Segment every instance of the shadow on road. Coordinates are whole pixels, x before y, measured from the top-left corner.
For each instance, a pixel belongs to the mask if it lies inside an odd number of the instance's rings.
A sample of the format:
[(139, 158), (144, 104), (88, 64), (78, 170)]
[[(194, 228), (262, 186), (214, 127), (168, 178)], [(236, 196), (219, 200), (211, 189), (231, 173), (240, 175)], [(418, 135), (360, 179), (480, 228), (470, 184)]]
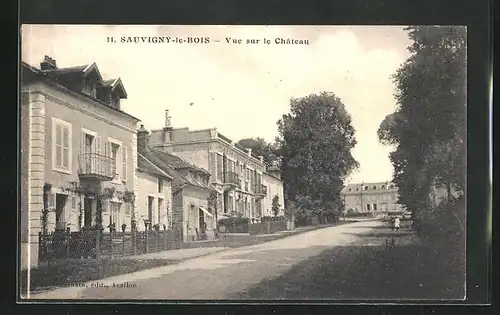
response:
[(247, 290), (233, 295), (229, 299), (298, 300), (420, 300), (463, 299), (465, 292), (465, 266), (459, 257), (448, 257), (446, 251), (438, 252), (434, 249), (421, 245), (387, 248), (383, 246), (351, 246), (331, 248), (294, 266), (287, 272), (273, 279), (263, 281)]
[(373, 233), (374, 232), (366, 233), (342, 233), (345, 234), (349, 234), (354, 235), (360, 237), (381, 238), (395, 238), (403, 236), (413, 235), (413, 233), (412, 232), (404, 231), (395, 232), (387, 231), (389, 232), (385, 232)]

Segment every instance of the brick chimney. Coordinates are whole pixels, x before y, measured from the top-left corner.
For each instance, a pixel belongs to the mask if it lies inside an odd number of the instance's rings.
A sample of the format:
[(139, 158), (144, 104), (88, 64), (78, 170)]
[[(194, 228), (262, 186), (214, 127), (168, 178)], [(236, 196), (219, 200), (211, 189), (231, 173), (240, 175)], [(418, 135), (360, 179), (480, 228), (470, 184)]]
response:
[(44, 59), (40, 64), (40, 69), (43, 70), (55, 70), (57, 69), (56, 60), (55, 60), (50, 57), (46, 55), (45, 54)]
[(252, 155), (252, 149), (251, 148), (247, 148), (247, 152), (249, 157), (253, 156)]
[(260, 162), (263, 163), (264, 163), (264, 157), (262, 156), (258, 156)]
[(165, 121), (164, 130), (169, 130), (173, 129), (172, 126), (171, 121), (171, 117), (169, 115), (169, 110), (165, 110)]
[(143, 127), (145, 126), (141, 124), (141, 125), (138, 131), (137, 132), (137, 144), (138, 150), (143, 149), (147, 149), (148, 147), (148, 142), (149, 132)]

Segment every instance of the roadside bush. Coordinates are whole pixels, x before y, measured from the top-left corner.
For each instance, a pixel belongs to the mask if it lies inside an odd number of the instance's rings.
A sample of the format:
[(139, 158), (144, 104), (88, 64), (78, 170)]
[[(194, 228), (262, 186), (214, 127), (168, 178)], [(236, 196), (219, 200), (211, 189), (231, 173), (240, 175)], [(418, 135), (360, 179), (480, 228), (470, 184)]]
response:
[(284, 216), (264, 216), (261, 218), (261, 222), (273, 221), (277, 221), (286, 220), (286, 217)]
[(228, 227), (235, 225), (242, 225), (249, 224), (250, 220), (249, 218), (239, 217), (228, 217), (230, 218), (225, 218), (218, 220), (218, 224), (221, 225)]
[(353, 212), (349, 213), (350, 212), (346, 213), (345, 217), (353, 217), (351, 218), (360, 217), (366, 217), (366, 218), (374, 216), (371, 214), (373, 213), (357, 212)]

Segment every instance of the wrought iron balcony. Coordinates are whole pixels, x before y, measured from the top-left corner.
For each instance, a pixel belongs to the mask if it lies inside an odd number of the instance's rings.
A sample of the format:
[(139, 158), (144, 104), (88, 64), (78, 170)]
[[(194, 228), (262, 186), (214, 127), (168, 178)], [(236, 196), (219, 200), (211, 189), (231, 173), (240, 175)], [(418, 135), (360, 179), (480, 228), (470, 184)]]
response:
[(267, 195), (267, 187), (265, 185), (259, 184), (255, 184), (253, 190), (255, 195), (259, 195), (264, 197), (265, 196)]
[(221, 178), (224, 184), (234, 188), (240, 187), (240, 180), (238, 174), (234, 172), (224, 172), (220, 174), (219, 178)]
[(116, 170), (116, 159), (101, 154), (95, 153), (80, 153), (78, 157), (79, 167), (78, 171), (80, 178), (85, 178), (94, 179), (102, 181), (109, 181), (115, 178)]

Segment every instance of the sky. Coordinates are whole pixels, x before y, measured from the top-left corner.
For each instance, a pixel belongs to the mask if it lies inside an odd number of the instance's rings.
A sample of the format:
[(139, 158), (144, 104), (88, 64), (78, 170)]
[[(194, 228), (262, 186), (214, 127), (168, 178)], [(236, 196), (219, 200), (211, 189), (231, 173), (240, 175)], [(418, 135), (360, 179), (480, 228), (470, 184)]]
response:
[[(219, 132), (235, 141), (248, 137), (260, 137), (272, 142), (278, 134), (277, 121), (288, 112), (290, 99), (324, 91), (333, 92), (342, 100), (351, 116), (358, 143), (352, 152), (361, 167), (349, 177), (349, 182), (380, 182), (392, 179), (392, 166), (387, 156), (393, 148), (379, 144), (376, 132), (383, 118), (395, 110), (394, 86), (390, 77), (410, 55), (406, 48), (411, 43), (402, 26), (146, 26), (52, 25), (22, 25), (22, 60), (38, 68), (45, 54), (56, 60), (58, 68), (96, 63), (104, 79), (121, 78), (129, 97), (122, 101), (122, 109), (141, 120), (148, 130), (164, 127), (165, 110), (169, 110), (173, 126), (194, 129), (217, 128)], [(138, 36), (143, 37), (163, 36), (172, 38), (208, 37), (211, 43), (120, 43), (121, 36), (128, 37)], [(309, 40), (309, 45), (275, 44), (275, 38)], [(226, 38), (241, 39), (241, 44), (227, 43)], [(246, 44), (246, 39), (260, 39), (258, 44)], [(107, 42), (108, 37), (115, 37), (116, 43)], [(270, 44), (264, 43), (264, 38), (271, 40)]]

